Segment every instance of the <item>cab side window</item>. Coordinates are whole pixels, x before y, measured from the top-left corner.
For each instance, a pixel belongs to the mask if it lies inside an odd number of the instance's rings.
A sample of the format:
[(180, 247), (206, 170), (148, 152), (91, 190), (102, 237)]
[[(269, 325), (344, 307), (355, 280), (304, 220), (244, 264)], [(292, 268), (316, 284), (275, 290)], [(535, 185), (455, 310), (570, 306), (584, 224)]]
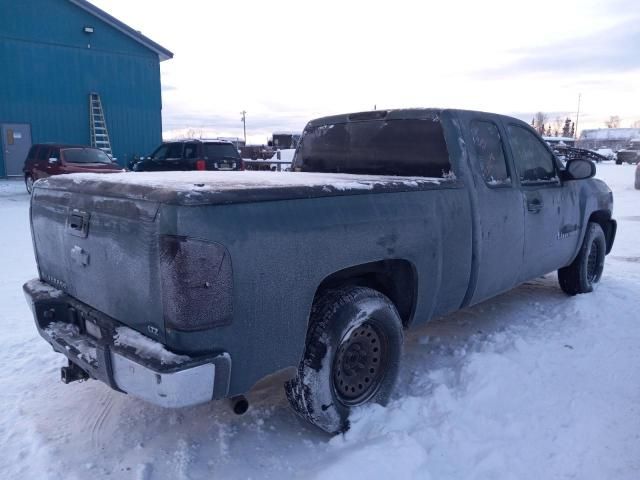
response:
[(494, 123), (488, 121), (472, 120), (470, 127), (474, 148), (479, 161), (482, 174), (485, 181), (489, 186), (511, 185), (511, 178), (507, 167), (502, 140), (498, 128)]
[(153, 159), (158, 160), (164, 160), (167, 156), (168, 145), (163, 145), (157, 149), (151, 156)]
[(522, 185), (533, 185), (541, 183), (551, 183), (559, 181), (556, 173), (555, 164), (552, 153), (547, 150), (542, 143), (533, 133), (522, 127), (514, 125), (509, 125), (508, 129), (514, 158), (514, 163)]
[(49, 153), (51, 149), (50, 147), (43, 146), (38, 149), (37, 153), (36, 160), (41, 161), (48, 161), (49, 157)]
[(174, 143), (169, 146), (166, 156), (166, 158), (171, 159), (182, 158), (182, 152), (183, 144), (181, 143)]
[(198, 149), (198, 144), (196, 143), (186, 143), (185, 146), (184, 154), (184, 158), (189, 159), (193, 159), (197, 158), (198, 154), (197, 155)]

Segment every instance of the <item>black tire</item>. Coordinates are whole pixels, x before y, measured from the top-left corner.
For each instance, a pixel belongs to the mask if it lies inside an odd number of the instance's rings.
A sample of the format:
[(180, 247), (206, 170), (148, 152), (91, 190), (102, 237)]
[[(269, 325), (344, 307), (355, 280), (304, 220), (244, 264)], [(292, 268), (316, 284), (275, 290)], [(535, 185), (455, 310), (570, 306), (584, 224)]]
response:
[(384, 405), (388, 402), (396, 382), (402, 350), (403, 336), (402, 321), (393, 303), (382, 293), (367, 287), (346, 287), (325, 292), (317, 298), (312, 308), (305, 352), (294, 379), (287, 382), (285, 386), (287, 397), (293, 409), (306, 420), (328, 433), (335, 434), (346, 431), (349, 427), (349, 415), (352, 408), (372, 402)]
[(617, 158), (615, 162), (617, 166), (618, 165), (621, 165), (622, 163), (622, 161), (621, 160), (617, 160)]
[(572, 296), (577, 294), (593, 292), (594, 287), (599, 281), (603, 271), (606, 252), (606, 242), (604, 233), (600, 225), (591, 221), (588, 225), (584, 240), (580, 250), (575, 260), (568, 266), (558, 270), (558, 280), (563, 291), (567, 294)]
[(28, 193), (31, 194), (33, 189), (33, 181), (34, 183), (33, 177), (29, 174), (25, 174), (25, 186)]

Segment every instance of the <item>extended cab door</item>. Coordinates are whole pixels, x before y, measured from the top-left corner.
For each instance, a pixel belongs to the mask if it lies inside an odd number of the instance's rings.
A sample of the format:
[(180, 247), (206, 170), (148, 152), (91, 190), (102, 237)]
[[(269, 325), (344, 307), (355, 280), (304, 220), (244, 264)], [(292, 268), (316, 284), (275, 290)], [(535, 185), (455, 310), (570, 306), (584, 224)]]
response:
[(510, 149), (522, 193), (525, 211), (525, 254), (520, 280), (525, 281), (550, 272), (568, 264), (577, 247), (580, 228), (579, 223), (579, 208), (576, 191), (568, 185), (564, 186), (560, 180), (559, 167), (551, 150), (545, 143), (529, 126), (509, 121), (506, 127), (509, 138)]
[(524, 250), (524, 213), (520, 192), (513, 174), (513, 167), (508, 161), (502, 126), (496, 121), (494, 116), (477, 113), (463, 113), (470, 166), (475, 187), (470, 189), (475, 198), (477, 226), (474, 232), (476, 275), (472, 275), (472, 282), (465, 303), (474, 304), (511, 288), (518, 283)]

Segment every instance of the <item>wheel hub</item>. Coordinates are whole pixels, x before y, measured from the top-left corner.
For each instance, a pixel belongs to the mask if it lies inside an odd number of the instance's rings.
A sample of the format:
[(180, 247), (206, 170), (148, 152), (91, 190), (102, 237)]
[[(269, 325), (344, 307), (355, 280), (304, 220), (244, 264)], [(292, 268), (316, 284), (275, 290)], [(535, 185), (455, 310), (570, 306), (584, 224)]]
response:
[(348, 337), (344, 338), (338, 349), (334, 362), (333, 373), (334, 388), (340, 400), (347, 405), (354, 405), (366, 402), (377, 390), (383, 373), (385, 350), (383, 338), (378, 329), (370, 323), (365, 322), (350, 333)]

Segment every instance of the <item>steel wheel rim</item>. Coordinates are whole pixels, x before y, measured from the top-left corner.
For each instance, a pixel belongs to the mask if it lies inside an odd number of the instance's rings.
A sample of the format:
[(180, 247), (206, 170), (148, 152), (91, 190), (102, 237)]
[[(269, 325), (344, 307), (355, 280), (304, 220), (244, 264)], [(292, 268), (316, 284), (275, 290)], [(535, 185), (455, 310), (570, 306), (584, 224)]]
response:
[(333, 367), (333, 382), (334, 390), (340, 402), (348, 406), (355, 406), (366, 402), (377, 392), (384, 376), (384, 367), (386, 363), (387, 350), (386, 339), (380, 329), (370, 322), (364, 322), (342, 339), (335, 356)]
[(593, 241), (590, 248), (589, 254), (587, 258), (587, 278), (590, 283), (594, 282), (596, 280), (597, 276), (599, 252), (600, 247), (596, 241)]

